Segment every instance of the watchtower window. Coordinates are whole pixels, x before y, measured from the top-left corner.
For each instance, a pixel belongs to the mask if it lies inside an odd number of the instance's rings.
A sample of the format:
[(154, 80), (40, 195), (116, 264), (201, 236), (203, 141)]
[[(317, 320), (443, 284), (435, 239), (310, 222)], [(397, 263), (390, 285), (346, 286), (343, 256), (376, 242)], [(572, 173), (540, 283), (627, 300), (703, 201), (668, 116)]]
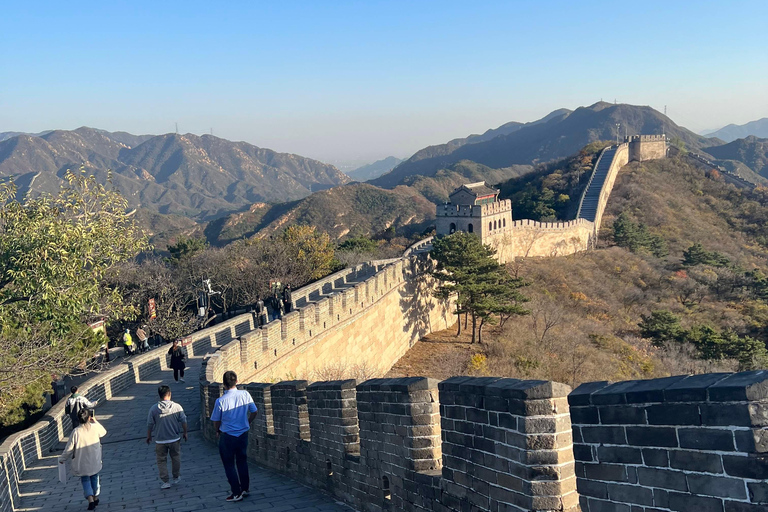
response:
[(493, 223), (491, 222), (489, 222), (489, 231), (493, 229)]
[(497, 229), (497, 221), (493, 221), (494, 229), (494, 230)]
[(474, 227), (473, 229), (473, 225), (474, 224), (470, 223), (468, 225), (468, 231), (469, 233), (473, 233)]
[(506, 218), (502, 219), (503, 228), (504, 227), (506, 227)]
[(450, 225), (449, 234), (451, 234), (455, 233), (456, 229), (456, 225), (455, 223), (451, 223)]

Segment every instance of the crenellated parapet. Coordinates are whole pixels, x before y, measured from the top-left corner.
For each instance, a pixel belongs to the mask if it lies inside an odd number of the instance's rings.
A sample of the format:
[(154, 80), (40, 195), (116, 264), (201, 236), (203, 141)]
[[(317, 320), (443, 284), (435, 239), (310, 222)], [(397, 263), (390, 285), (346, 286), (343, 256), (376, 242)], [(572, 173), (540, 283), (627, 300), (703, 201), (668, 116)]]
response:
[(768, 370), (732, 374), (709, 374), (617, 383), (597, 382), (581, 385), (569, 397), (573, 427), (576, 471), (582, 508), (585, 512), (609, 510), (626, 510), (643, 507), (647, 510), (756, 512), (768, 509)]
[(332, 367), (335, 373), (350, 374), (383, 375), (419, 339), (432, 330), (447, 328), (453, 321), (450, 301), (437, 300), (432, 296), (429, 276), (423, 270), (431, 264), (423, 253), (428, 244), (429, 240), (414, 244), (402, 258), (366, 264), (353, 271), (336, 274), (293, 293), (297, 309), (257, 328), (250, 313), (230, 320), (229, 329), (216, 326), (196, 334), (196, 338), (208, 340), (207, 348), (217, 349), (205, 358), (203, 370), (204, 379), (213, 382), (221, 381), (224, 371), (233, 370), (245, 380), (277, 380), (290, 376), (314, 377)]
[[(458, 511), (462, 510), (525, 511), (578, 510), (571, 434), (567, 400), (568, 386), (544, 381), (523, 381), (512, 379), (457, 377), (441, 382), (421, 377), (394, 379), (374, 379), (359, 383), (353, 380), (325, 382), (288, 381), (275, 384), (246, 384), (243, 388), (250, 392), (261, 414), (249, 434), (249, 457), (258, 463), (286, 473), (330, 493), (361, 511)], [(200, 387), (207, 394), (202, 417), (209, 418), (214, 396), (222, 393), (218, 385), (203, 382)], [(215, 436), (210, 421), (204, 418), (206, 438), (214, 440)]]

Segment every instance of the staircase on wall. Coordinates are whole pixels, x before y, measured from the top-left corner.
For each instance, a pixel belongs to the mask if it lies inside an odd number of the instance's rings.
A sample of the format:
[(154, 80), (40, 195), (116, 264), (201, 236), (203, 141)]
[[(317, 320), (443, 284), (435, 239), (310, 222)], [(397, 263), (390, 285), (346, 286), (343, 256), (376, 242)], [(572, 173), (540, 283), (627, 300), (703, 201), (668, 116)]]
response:
[(616, 147), (611, 147), (603, 150), (599, 158), (581, 201), (577, 215), (577, 218), (583, 218), (592, 222), (596, 221), (597, 212), (599, 205), (600, 195), (609, 172), (617, 149)]

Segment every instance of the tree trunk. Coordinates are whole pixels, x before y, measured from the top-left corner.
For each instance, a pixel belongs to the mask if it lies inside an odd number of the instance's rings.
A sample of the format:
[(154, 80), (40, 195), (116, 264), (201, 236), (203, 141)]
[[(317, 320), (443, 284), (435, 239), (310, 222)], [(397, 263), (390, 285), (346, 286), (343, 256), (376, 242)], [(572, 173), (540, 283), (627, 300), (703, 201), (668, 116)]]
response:
[(477, 325), (477, 319), (475, 314), (473, 311), (472, 316), (472, 337), (471, 342), (473, 345), (476, 341)]
[(465, 312), (464, 324), (464, 328), (467, 329), (468, 327), (468, 319), (469, 315), (468, 312)]
[(458, 328), (456, 336), (458, 336), (457, 337), (461, 335), (462, 324), (461, 319), (461, 314), (459, 313), (457, 313), (457, 320)]
[(483, 343), (482, 336), (482, 330), (485, 322), (485, 318), (482, 318), (478, 328), (478, 343), (482, 344)]

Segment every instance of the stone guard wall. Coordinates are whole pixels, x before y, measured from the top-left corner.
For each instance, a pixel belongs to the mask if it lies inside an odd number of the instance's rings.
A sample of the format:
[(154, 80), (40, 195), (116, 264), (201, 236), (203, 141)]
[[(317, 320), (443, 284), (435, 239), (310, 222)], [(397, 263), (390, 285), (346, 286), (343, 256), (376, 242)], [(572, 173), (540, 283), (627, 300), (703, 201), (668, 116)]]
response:
[(226, 338), (226, 343), (216, 341), (210, 344), (221, 348), (205, 359), (202, 375), (210, 382), (220, 382), (225, 371), (234, 370), (242, 381), (273, 381), (296, 377), (313, 378), (321, 372), (364, 373), (369, 376), (383, 375), (416, 341), (434, 330), (443, 330), (454, 323), (451, 301), (438, 301), (431, 296), (432, 284), (423, 267), (431, 265), (425, 255), (410, 254), (424, 247), (424, 242), (419, 242), (408, 252), (409, 256), (366, 266), (357, 272), (336, 278), (336, 284), (342, 287), (350, 276), (370, 276), (363, 281), (354, 283), (310, 304), (297, 303), (298, 309), (255, 330), (251, 319), (250, 328)]
[(694, 512), (766, 512), (768, 506), (768, 370), (735, 374), (710, 374), (618, 383), (596, 382), (582, 385), (569, 396), (574, 437), (574, 449), (581, 505), (584, 512), (689, 511)]
[[(309, 385), (304, 381), (243, 385), (253, 397), (260, 412), (249, 434), (249, 457), (255, 461), (322, 489), (361, 511), (561, 511), (578, 510), (570, 423), (566, 396), (570, 388), (557, 383), (509, 379), (456, 377), (440, 383), (426, 377), (395, 379), (373, 379), (357, 385), (355, 381), (320, 382)], [(211, 441), (217, 439), (209, 418), (216, 398), (222, 394), (221, 384), (202, 382), (203, 434)]]

